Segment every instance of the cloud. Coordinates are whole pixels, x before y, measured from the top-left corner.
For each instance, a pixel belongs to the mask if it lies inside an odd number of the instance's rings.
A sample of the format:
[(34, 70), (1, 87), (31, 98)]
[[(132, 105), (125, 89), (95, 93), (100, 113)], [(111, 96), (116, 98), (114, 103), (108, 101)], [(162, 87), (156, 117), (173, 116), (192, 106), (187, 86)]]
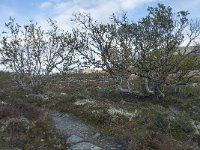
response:
[(52, 7), (52, 2), (48, 1), (44, 1), (46, 2), (41, 3), (40, 8), (43, 9), (47, 9), (51, 7)]
[(74, 2), (68, 1), (69, 2), (56, 3), (54, 6), (54, 10), (57, 12), (63, 13), (64, 12), (75, 8), (73, 7), (77, 5), (74, 5)]
[(135, 8), (142, 4), (148, 3), (154, 1), (152, 0), (121, 0), (121, 4), (120, 4), (122, 9), (125, 10), (130, 10)]
[(113, 1), (108, 1), (110, 2), (102, 3), (100, 4), (102, 5), (99, 5), (96, 7), (89, 9), (86, 10), (87, 12), (91, 14), (92, 17), (102, 22), (108, 22), (110, 17), (112, 14), (113, 13), (118, 12), (116, 11), (121, 11), (120, 6), (120, 5)]
[[(122, 10), (126, 11), (130, 11), (144, 4), (152, 2), (159, 1), (160, 0), (67, 0), (69, 1), (63, 0), (49, 0), (40, 4), (40, 9), (42, 10), (46, 13), (51, 15), (52, 13), (51, 18), (57, 21), (59, 25), (60, 26), (64, 28), (70, 28), (70, 21), (72, 17), (72, 14), (79, 12), (83, 12), (91, 14), (92, 17), (104, 23), (109, 21), (109, 19), (113, 13), (123, 12), (122, 11)], [(48, 11), (44, 9), (46, 9), (50, 8), (48, 13), (44, 11), (46, 11)]]

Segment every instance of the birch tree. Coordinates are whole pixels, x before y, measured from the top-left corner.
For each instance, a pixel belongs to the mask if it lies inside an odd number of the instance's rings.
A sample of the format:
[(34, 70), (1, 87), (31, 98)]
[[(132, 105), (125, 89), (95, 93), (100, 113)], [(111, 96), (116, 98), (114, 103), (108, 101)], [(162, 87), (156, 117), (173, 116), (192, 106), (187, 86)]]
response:
[[(182, 82), (187, 82), (190, 77), (189, 74), (190, 71), (198, 68), (198, 58), (194, 56), (189, 55), (197, 50), (198, 46), (194, 46), (196, 41), (200, 34), (200, 25), (198, 21), (192, 21), (188, 19), (188, 11), (182, 11), (175, 13), (173, 12), (171, 7), (167, 7), (162, 4), (158, 4), (158, 6), (154, 8), (149, 6), (148, 10), (149, 14), (136, 23), (134, 24), (134, 28), (133, 32), (135, 49), (137, 49), (138, 53), (138, 59), (136, 65), (136, 69), (134, 73), (139, 76), (144, 78), (146, 91), (149, 93), (160, 96), (164, 97), (164, 87), (168, 84), (174, 84)], [(182, 49), (180, 45), (185, 41), (187, 42)], [(173, 75), (173, 77), (169, 75)]]
[[(199, 59), (194, 55), (190, 55), (199, 49), (198, 40), (200, 33), (200, 24), (198, 20), (197, 21), (189, 20), (188, 17), (189, 13), (187, 11), (173, 12), (172, 8), (159, 3), (157, 7), (149, 7), (147, 16), (142, 18), (137, 22), (130, 22), (124, 13), (121, 18), (114, 15), (111, 20), (110, 23), (104, 24), (94, 20), (89, 14), (80, 14), (76, 15), (74, 21), (80, 25), (81, 29), (78, 29), (80, 39), (82, 39), (84, 47), (79, 50), (80, 54), (84, 56), (89, 62), (95, 64), (95, 60), (94, 53), (101, 59), (101, 67), (110, 74), (115, 81), (117, 85), (123, 85), (120, 83), (128, 81), (127, 80), (132, 73), (143, 79), (144, 83), (145, 93), (161, 97), (165, 97), (165, 90), (168, 85), (187, 83), (194, 74), (190, 74), (191, 71), (199, 69)], [(183, 48), (180, 47), (184, 42), (185, 44)], [(123, 91), (132, 92), (128, 89)]]
[(1, 58), (1, 63), (3, 64), (14, 73), (14, 78), (20, 88), (24, 89), (28, 89), (36, 91), (39, 91), (42, 87), (46, 85), (48, 77), (54, 69), (58, 68), (58, 70), (63, 63), (70, 65), (73, 64), (74, 48), (73, 48), (76, 44), (76, 43), (71, 33), (65, 31), (61, 31), (53, 20), (48, 20), (50, 30), (43, 30), (38, 24), (31, 21), (26, 25), (22, 26), (15, 22), (16, 19), (10, 18), (9, 22), (5, 24), (7, 31), (3, 31), (2, 35), (0, 52)]
[[(130, 89), (123, 89), (127, 87), (127, 80), (130, 75), (128, 68), (132, 62), (129, 60), (134, 58), (135, 53), (133, 47), (133, 42), (131, 32), (132, 34), (132, 26), (127, 22), (127, 18), (126, 14), (123, 15), (120, 23), (116, 22), (113, 14), (113, 18), (110, 23), (104, 24), (97, 21), (92, 18), (89, 14), (80, 13), (75, 15), (73, 20), (81, 28), (77, 29), (79, 40), (82, 41), (82, 47), (77, 51), (81, 54), (88, 64), (93, 65), (97, 67), (101, 67), (105, 71), (109, 73), (116, 83), (117, 88), (124, 90), (128, 92)], [(98, 58), (101, 61), (97, 61)]]

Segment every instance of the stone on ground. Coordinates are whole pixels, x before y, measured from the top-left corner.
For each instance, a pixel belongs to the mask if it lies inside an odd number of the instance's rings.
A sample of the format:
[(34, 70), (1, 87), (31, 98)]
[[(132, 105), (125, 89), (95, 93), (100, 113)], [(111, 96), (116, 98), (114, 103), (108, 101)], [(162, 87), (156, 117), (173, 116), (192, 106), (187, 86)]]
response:
[(67, 143), (70, 144), (74, 144), (79, 143), (84, 141), (84, 139), (80, 137), (75, 135), (71, 135), (67, 140)]
[(99, 147), (87, 142), (83, 142), (76, 144), (69, 148), (69, 150), (101, 150), (103, 149)]

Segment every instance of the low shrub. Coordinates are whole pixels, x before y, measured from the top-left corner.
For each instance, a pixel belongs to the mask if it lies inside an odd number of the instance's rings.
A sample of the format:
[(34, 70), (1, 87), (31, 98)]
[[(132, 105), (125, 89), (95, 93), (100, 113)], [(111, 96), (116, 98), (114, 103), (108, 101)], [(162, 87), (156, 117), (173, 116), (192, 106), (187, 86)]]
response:
[(1, 104), (0, 102), (0, 120), (3, 119), (12, 118), (16, 118), (20, 116), (20, 114), (15, 108), (10, 105), (6, 104)]
[(5, 120), (0, 120), (1, 129), (0, 132), (0, 143), (1, 147), (18, 148), (26, 150), (30, 150), (34, 149), (41, 150), (65, 150), (67, 146), (62, 140), (57, 138), (53, 132), (51, 128), (51, 122), (52, 121), (47, 118), (43, 120), (37, 121), (36, 122), (30, 121), (22, 117), (18, 118), (13, 118)]
[(40, 120), (44, 115), (44, 111), (43, 111), (40, 109), (36, 107), (31, 105), (31, 104), (20, 103), (18, 104), (14, 104), (14, 107), (21, 115), (30, 120)]

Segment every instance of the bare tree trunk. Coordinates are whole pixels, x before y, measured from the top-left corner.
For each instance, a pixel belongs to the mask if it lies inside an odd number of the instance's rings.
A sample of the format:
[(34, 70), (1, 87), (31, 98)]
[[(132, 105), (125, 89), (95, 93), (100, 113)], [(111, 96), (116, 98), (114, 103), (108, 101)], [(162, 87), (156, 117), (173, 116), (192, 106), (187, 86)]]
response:
[(165, 94), (160, 90), (158, 90), (159, 96), (163, 98), (165, 97)]
[(149, 86), (149, 80), (146, 78), (144, 78), (145, 88), (146, 92), (150, 94), (155, 94), (155, 91), (151, 90)]
[(161, 91), (161, 87), (158, 87), (157, 85), (155, 95), (159, 97), (160, 97), (164, 98), (165, 96), (165, 94)]

